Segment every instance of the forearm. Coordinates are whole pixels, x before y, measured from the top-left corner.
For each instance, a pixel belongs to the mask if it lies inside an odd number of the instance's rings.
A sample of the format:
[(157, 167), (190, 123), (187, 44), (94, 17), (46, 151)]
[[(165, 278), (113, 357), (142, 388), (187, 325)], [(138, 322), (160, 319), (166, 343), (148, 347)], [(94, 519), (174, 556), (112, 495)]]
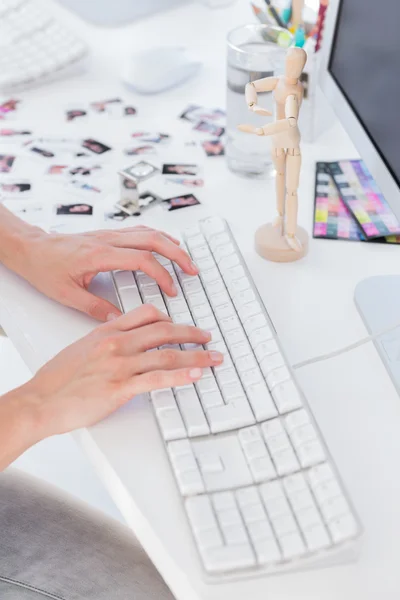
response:
[(41, 424), (39, 405), (34, 395), (29, 392), (29, 388), (25, 385), (0, 397), (0, 472), (4, 469), (30, 447), (44, 437), (41, 432)]
[(40, 236), (46, 234), (39, 228), (28, 224), (17, 217), (0, 204), (0, 262), (12, 270), (19, 272), (18, 265), (22, 263), (24, 255), (28, 250), (30, 242)]
[[(281, 133), (287, 131), (293, 127), (293, 124), (291, 123), (291, 119), (281, 119), (261, 127), (263, 134), (267, 136), (276, 134)], [(296, 121), (294, 118), (294, 125), (296, 125)]]

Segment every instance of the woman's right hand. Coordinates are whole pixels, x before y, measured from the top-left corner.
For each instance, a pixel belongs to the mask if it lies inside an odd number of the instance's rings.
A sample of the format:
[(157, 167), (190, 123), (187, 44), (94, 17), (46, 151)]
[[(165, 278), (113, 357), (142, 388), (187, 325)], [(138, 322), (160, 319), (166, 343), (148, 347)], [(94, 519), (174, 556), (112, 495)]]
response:
[(210, 341), (210, 334), (192, 326), (173, 324), (170, 318), (149, 304), (142, 307), (98, 327), (85, 337), (65, 349), (38, 371), (32, 379), (18, 390), (29, 403), (35, 417), (35, 442), (46, 437), (93, 425), (113, 412), (135, 395), (157, 389), (186, 385), (198, 380), (202, 374), (202, 368), (219, 365), (224, 359), (219, 352), (209, 352), (202, 349), (182, 351), (169, 348), (158, 350), (162, 345), (192, 343), (201, 345)]

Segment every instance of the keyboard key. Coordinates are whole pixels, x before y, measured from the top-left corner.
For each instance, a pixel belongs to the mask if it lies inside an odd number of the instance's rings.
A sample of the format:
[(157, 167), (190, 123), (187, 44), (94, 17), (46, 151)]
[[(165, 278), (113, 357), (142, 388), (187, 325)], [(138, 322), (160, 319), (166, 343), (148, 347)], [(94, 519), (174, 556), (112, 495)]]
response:
[(259, 541), (263, 539), (269, 539), (274, 538), (274, 534), (270, 525), (266, 518), (265, 513), (263, 519), (258, 522), (255, 522), (248, 524), (248, 529), (250, 537), (253, 542)]
[(219, 529), (216, 528), (197, 532), (196, 537), (200, 550), (207, 550), (212, 548), (221, 547), (223, 546), (223, 540)]
[(297, 452), (302, 468), (308, 467), (321, 462), (325, 461), (326, 457), (325, 452), (322, 445), (319, 440), (315, 440), (302, 445), (297, 448)]
[(286, 366), (282, 366), (273, 370), (266, 375), (266, 380), (270, 390), (273, 390), (275, 386), (279, 385), (281, 383), (290, 379), (290, 374), (288, 369)]
[(257, 348), (258, 344), (271, 340), (273, 338), (273, 334), (272, 329), (271, 329), (266, 325), (257, 329), (253, 330), (249, 336), (250, 343), (252, 344), (253, 348)]
[(137, 287), (136, 284), (133, 273), (132, 271), (118, 271), (114, 273), (114, 277), (115, 283), (118, 288), (129, 287)]
[(225, 546), (221, 548), (212, 548), (202, 553), (202, 556), (205, 567), (209, 572), (220, 572), (242, 568), (250, 567), (254, 565), (256, 561), (252, 550), (249, 544), (242, 544), (244, 545)]
[(302, 400), (297, 388), (293, 381), (294, 380), (287, 380), (274, 386), (273, 391), (273, 395), (275, 402), (280, 414), (286, 413), (302, 407)]
[(208, 424), (195, 389), (193, 385), (176, 390), (176, 399), (180, 409), (181, 414), (185, 423), (187, 431), (189, 437), (203, 435), (207, 435), (210, 431)]
[(261, 565), (277, 562), (281, 560), (281, 553), (275, 539), (271, 538), (269, 539), (263, 539), (254, 541), (253, 543), (257, 557), (257, 562)]
[(204, 495), (186, 499), (185, 503), (185, 507), (194, 532), (218, 529), (218, 525), (212, 507), (209, 497)]
[(341, 542), (353, 537), (358, 533), (358, 526), (356, 521), (351, 514), (347, 514), (340, 517), (329, 523), (328, 527), (334, 542)]
[(201, 392), (200, 397), (202, 405), (208, 416), (208, 414), (210, 409), (221, 406), (225, 406), (222, 395), (219, 390), (213, 391)]
[(302, 555), (306, 553), (306, 548), (302, 539), (298, 532), (293, 532), (289, 534), (279, 538), (279, 542), (282, 549), (283, 557), (286, 559), (291, 559)]
[(187, 436), (186, 429), (183, 422), (182, 418), (177, 408), (164, 408), (156, 410), (156, 416), (162, 432), (163, 436), (166, 441), (182, 438)]
[(259, 359), (260, 365), (261, 370), (264, 376), (268, 381), (268, 376), (274, 372), (281, 368), (285, 366), (285, 361), (283, 356), (280, 352), (276, 352), (265, 356), (261, 359)]
[(235, 509), (236, 505), (235, 498), (233, 492), (221, 492), (212, 495), (212, 501), (216, 511), (223, 511), (229, 509)]
[(323, 549), (329, 547), (331, 543), (330, 539), (325, 527), (321, 524), (312, 527), (303, 531), (303, 533), (307, 546), (310, 551), (315, 551)]
[[(277, 410), (270, 393), (265, 383), (261, 382), (246, 387), (246, 389), (250, 403), (257, 421), (260, 422), (277, 416)], [(243, 374), (241, 379), (244, 379)]]
[(230, 525), (222, 527), (222, 531), (226, 542), (228, 545), (247, 544), (248, 542), (248, 537), (245, 529), (242, 524), (237, 524), (235, 525)]
[(156, 410), (164, 408), (172, 408), (176, 407), (176, 403), (174, 394), (170, 388), (166, 389), (152, 391), (150, 394), (153, 405)]
[(253, 414), (248, 405), (247, 402), (237, 402), (233, 401), (222, 406), (213, 407), (207, 410), (207, 414), (210, 425), (211, 431), (213, 433), (232, 430), (242, 426), (253, 424), (255, 422)]
[(128, 313), (130, 311), (142, 306), (142, 300), (137, 288), (134, 287), (130, 288), (123, 288), (119, 289), (119, 295), (124, 313)]
[(238, 487), (252, 484), (253, 482), (251, 474), (239, 442), (237, 438), (233, 436), (215, 436), (203, 439), (197, 438), (193, 438), (191, 445), (196, 458), (203, 454), (213, 454), (220, 459), (224, 468), (223, 472), (213, 473), (203, 473), (205, 487), (208, 492), (215, 492), (227, 490)]

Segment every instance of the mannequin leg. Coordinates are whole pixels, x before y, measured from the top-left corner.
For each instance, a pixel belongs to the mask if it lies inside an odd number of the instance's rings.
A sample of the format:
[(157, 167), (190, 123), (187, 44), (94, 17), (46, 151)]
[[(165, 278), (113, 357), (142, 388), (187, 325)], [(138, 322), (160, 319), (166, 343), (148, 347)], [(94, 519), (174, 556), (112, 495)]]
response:
[(292, 249), (299, 252), (302, 248), (300, 241), (296, 238), (297, 224), (298, 200), (298, 191), (301, 163), (301, 155), (299, 147), (287, 150), (286, 165), (286, 232), (285, 237), (287, 242)]
[(274, 222), (274, 226), (281, 227), (283, 236), (283, 225), (285, 206), (285, 177), (286, 153), (284, 148), (272, 148), (272, 160), (275, 166), (276, 172), (276, 193), (277, 209), (278, 215)]

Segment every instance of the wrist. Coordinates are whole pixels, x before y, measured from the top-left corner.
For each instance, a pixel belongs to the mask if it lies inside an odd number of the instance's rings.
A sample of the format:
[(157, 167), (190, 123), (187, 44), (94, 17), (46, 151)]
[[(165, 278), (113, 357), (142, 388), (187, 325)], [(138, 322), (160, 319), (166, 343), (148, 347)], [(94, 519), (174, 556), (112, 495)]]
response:
[(22, 276), (31, 255), (32, 246), (48, 235), (41, 229), (22, 222), (15, 227), (8, 231), (2, 231), (2, 241), (0, 249), (0, 260), (6, 267)]
[(46, 437), (44, 421), (40, 404), (40, 399), (31, 391), (28, 383), (6, 394), (0, 398), (0, 432), (1, 436), (0, 453), (0, 470), (4, 469), (18, 457), (32, 446)]

